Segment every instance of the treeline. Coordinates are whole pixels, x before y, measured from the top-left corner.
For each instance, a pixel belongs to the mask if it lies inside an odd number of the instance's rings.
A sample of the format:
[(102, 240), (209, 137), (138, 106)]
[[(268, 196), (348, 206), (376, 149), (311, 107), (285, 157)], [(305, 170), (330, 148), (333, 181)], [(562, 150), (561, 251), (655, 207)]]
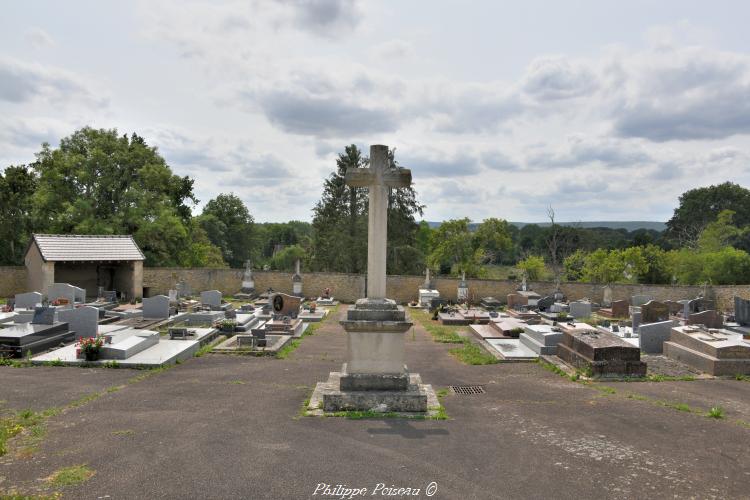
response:
[[(312, 223), (297, 221), (282, 223), (256, 223), (249, 209), (236, 194), (224, 193), (207, 202), (199, 215), (191, 212), (198, 202), (193, 191), (193, 178), (176, 176), (158, 151), (137, 135), (119, 135), (116, 130), (84, 128), (63, 139), (57, 149), (44, 144), (31, 164), (7, 167), (0, 177), (0, 265), (21, 265), (31, 233), (91, 234), (132, 234), (146, 256), (146, 266), (241, 267), (250, 259), (254, 268), (291, 270), (299, 258), (304, 270), (361, 273), (367, 270), (367, 189), (346, 186), (344, 179), (347, 169), (368, 167), (369, 159), (354, 145), (345, 147), (323, 187), (321, 199), (314, 205)], [(512, 278), (594, 281), (693, 284), (709, 282), (716, 284), (750, 283), (750, 191), (736, 184), (726, 183), (684, 192), (665, 231), (588, 228), (556, 224), (553, 207), (548, 207), (549, 225), (527, 224), (520, 229), (499, 218), (491, 218), (475, 225), (465, 218), (446, 221), (433, 230), (426, 221), (419, 223), (424, 208), (413, 187), (392, 189), (389, 200), (388, 223), (387, 272), (393, 274), (422, 274), (428, 265), (435, 273), (485, 278), (493, 268), (510, 268)], [(393, 151), (389, 154), (392, 168), (401, 168)]]

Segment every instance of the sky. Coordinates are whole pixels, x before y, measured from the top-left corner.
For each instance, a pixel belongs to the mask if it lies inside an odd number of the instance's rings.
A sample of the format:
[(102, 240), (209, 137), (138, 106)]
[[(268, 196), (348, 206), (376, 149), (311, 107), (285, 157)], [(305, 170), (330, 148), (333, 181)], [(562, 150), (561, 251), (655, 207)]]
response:
[(743, 1), (440, 1), (250, 0), (231, 2), (182, 0), (131, 2), (2, 0), (0, 22), (0, 168), (32, 162), (43, 141), (55, 145), (83, 125), (139, 134), (159, 150), (175, 173), (194, 177), (198, 214), (204, 203), (221, 193), (236, 193), (258, 222), (310, 220), (325, 178), (336, 169), (336, 156), (350, 143), (368, 151), (371, 144), (389, 144), (401, 165), (410, 169), (426, 220), (503, 218), (514, 221), (544, 221), (551, 205), (559, 221), (618, 220), (668, 220), (683, 191), (728, 181), (750, 186), (750, 39), (747, 35), (750, 3)]

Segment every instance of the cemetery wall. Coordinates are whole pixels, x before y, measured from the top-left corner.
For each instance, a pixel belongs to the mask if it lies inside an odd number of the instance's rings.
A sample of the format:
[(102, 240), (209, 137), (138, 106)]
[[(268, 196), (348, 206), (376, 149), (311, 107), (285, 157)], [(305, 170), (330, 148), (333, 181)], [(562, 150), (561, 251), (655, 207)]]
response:
[[(228, 295), (238, 292), (241, 285), (243, 270), (222, 268), (147, 268), (143, 268), (143, 284), (150, 296), (165, 294), (182, 278), (189, 283), (193, 291), (217, 289)], [(365, 295), (366, 280), (364, 275), (338, 273), (303, 273), (303, 293), (308, 296), (318, 296), (325, 287), (330, 287), (335, 297), (346, 302), (352, 302)], [(641, 285), (616, 284), (611, 286), (614, 300), (628, 299), (635, 294), (653, 295), (658, 300), (677, 300), (695, 297), (704, 290), (698, 286)], [(507, 294), (516, 290), (518, 282), (501, 280), (468, 279), (469, 294), (474, 301), (486, 296), (493, 296), (504, 302)], [(424, 276), (410, 276), (392, 275), (387, 278), (387, 295), (401, 303), (417, 299), (418, 290), (424, 280)], [(0, 297), (9, 297), (27, 291), (27, 271), (23, 266), (0, 266)], [(292, 273), (269, 271), (252, 271), (257, 291), (263, 291), (269, 288), (286, 293), (292, 293)], [(596, 302), (602, 302), (603, 286), (599, 284), (563, 282), (560, 287), (570, 300), (588, 298)], [(708, 287), (708, 293), (714, 295), (720, 309), (732, 309), (735, 294), (750, 300), (750, 285)], [(442, 297), (455, 300), (459, 278), (433, 278), (433, 284), (439, 291)], [(543, 295), (553, 292), (555, 287), (554, 282), (529, 282), (529, 288)]]
[(25, 267), (21, 266), (0, 266), (0, 297), (11, 297), (18, 293), (26, 292), (27, 284), (27, 272)]

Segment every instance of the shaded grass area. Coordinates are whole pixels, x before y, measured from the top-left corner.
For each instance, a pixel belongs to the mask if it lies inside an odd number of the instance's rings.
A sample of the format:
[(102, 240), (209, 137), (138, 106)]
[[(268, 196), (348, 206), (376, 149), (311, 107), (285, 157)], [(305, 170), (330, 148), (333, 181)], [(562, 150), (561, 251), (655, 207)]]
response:
[(461, 346), (450, 349), (448, 352), (464, 363), (471, 365), (482, 365), (495, 364), (499, 362), (497, 358), (472, 342), (469, 338), (461, 335), (463, 333), (467, 333), (465, 327), (457, 326), (441, 325), (432, 320), (429, 314), (422, 310), (414, 310), (410, 312), (411, 316), (419, 322), (432, 337), (435, 342), (453, 344), (461, 344)]

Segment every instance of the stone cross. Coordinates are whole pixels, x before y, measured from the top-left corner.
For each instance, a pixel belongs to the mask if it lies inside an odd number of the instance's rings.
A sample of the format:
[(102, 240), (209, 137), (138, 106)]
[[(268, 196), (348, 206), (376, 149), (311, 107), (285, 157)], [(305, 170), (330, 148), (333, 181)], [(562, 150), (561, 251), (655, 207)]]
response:
[(298, 275), (300, 274), (300, 259), (297, 259), (295, 262), (295, 274)]
[(367, 281), (367, 297), (371, 299), (386, 299), (386, 263), (387, 241), (387, 214), (390, 188), (402, 188), (411, 186), (411, 171), (407, 169), (400, 169), (390, 168), (388, 149), (387, 145), (371, 145), (370, 150), (370, 167), (350, 169), (346, 171), (345, 180), (346, 184), (353, 187), (368, 187), (369, 212), (368, 217), (368, 258)]
[(522, 283), (521, 287), (522, 291), (527, 291), (527, 285), (526, 276), (525, 272), (522, 279)]

